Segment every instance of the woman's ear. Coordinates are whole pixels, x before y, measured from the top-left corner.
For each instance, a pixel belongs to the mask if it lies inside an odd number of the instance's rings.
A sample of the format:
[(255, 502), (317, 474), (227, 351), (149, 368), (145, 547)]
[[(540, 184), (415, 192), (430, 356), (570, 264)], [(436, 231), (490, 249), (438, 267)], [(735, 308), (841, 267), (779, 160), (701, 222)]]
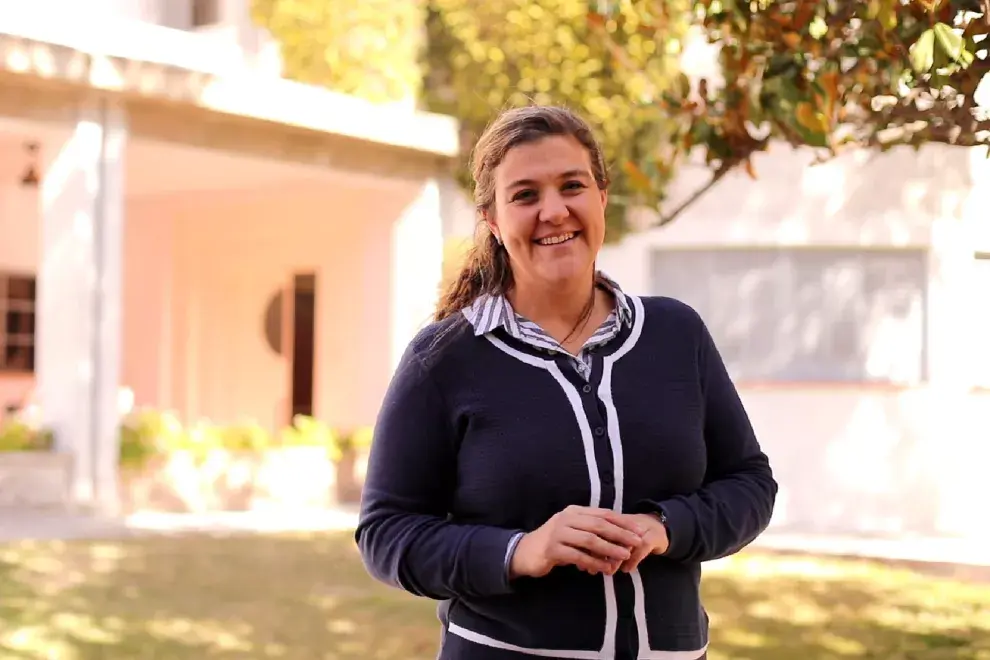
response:
[(501, 243), (500, 233), (498, 229), (497, 224), (492, 216), (486, 212), (482, 211), (482, 216), (486, 224), (491, 232), (495, 237), (498, 242)]

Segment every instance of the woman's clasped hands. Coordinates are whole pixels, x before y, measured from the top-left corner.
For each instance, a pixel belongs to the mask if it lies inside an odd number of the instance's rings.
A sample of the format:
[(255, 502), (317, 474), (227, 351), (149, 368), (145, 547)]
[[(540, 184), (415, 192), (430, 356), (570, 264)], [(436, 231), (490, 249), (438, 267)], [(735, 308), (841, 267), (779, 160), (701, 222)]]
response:
[(592, 575), (599, 574), (613, 575), (619, 570), (631, 573), (646, 556), (665, 553), (669, 544), (666, 528), (658, 517), (648, 514), (623, 514), (607, 509), (577, 506), (570, 506), (555, 515), (539, 528), (524, 535), (517, 545), (510, 564), (510, 577), (542, 577), (558, 566), (572, 565)]

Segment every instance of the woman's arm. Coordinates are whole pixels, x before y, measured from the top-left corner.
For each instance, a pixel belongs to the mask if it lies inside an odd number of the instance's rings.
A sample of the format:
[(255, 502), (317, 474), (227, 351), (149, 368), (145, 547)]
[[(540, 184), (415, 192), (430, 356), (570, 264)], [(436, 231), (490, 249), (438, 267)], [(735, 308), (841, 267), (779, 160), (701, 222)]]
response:
[(373, 577), (421, 596), (443, 599), (459, 596), (492, 596), (510, 592), (507, 565), (509, 545), (520, 531), (487, 526), (455, 524), (447, 520), (456, 479), (456, 441), (446, 405), (433, 378), (411, 347), (403, 358), (387, 391), (376, 425), (363, 494), (356, 539), (365, 564)]
[(662, 512), (665, 516), (670, 546), (663, 555), (674, 560), (695, 562), (712, 560), (735, 553), (755, 539), (769, 524), (775, 501), (777, 488), (767, 456), (762, 452), (747, 414), (709, 332), (697, 316), (700, 327), (699, 365), (704, 402), (704, 435), (707, 447), (707, 469), (704, 485), (693, 494), (673, 497), (661, 502), (644, 503), (641, 512)]

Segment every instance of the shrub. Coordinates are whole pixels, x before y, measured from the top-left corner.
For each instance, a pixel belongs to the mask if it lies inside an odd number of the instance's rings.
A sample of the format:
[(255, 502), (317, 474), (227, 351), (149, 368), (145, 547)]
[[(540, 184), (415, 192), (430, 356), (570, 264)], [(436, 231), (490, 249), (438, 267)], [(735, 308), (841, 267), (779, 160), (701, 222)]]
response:
[(347, 432), (341, 432), (337, 435), (337, 439), (333, 448), (333, 459), (338, 463), (345, 454), (353, 454), (368, 449), (371, 445), (374, 430), (370, 427), (360, 427)]
[(273, 447), (273, 439), (271, 434), (256, 423), (243, 423), (230, 426), (216, 428), (217, 438), (219, 446), (230, 451), (262, 451)]
[(309, 416), (297, 415), (291, 424), (274, 435), (255, 422), (246, 422), (230, 425), (217, 425), (204, 421), (185, 428), (174, 414), (147, 409), (134, 412), (122, 421), (120, 429), (120, 465), (142, 466), (153, 457), (179, 451), (189, 452), (202, 459), (212, 450), (225, 450), (235, 452), (260, 452), (281, 447), (324, 447), (333, 461), (339, 462), (346, 453), (367, 448), (371, 445), (372, 431), (371, 427), (363, 427), (344, 433), (334, 430), (326, 423)]
[(132, 413), (121, 421), (119, 435), (119, 458), (121, 466), (140, 467), (156, 456), (167, 453), (183, 434), (182, 425), (174, 414), (143, 408)]
[(303, 415), (295, 415), (291, 425), (283, 429), (280, 435), (280, 440), (284, 446), (313, 446), (324, 447), (331, 451), (337, 444), (337, 433), (325, 423), (312, 417)]
[(51, 431), (47, 429), (38, 429), (20, 420), (14, 419), (0, 423), (0, 451), (52, 451), (54, 443), (54, 437)]

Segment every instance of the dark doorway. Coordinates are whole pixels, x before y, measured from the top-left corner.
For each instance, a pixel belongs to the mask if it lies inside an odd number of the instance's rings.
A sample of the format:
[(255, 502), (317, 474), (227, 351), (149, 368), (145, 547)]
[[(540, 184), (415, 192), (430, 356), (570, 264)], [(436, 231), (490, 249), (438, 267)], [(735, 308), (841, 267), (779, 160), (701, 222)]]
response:
[(312, 416), (313, 410), (315, 336), (315, 274), (297, 274), (294, 278), (293, 286), (292, 347), (291, 353), (292, 359), (292, 418), (296, 415)]

